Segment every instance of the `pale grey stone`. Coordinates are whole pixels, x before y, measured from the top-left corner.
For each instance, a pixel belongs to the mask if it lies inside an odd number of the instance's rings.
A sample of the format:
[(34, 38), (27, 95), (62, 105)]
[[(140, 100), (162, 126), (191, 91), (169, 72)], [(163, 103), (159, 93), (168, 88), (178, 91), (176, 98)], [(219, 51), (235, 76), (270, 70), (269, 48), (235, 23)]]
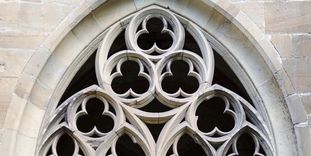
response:
[(264, 9), (265, 19), (266, 30), (267, 32), (276, 33), (307, 33), (311, 32), (311, 2), (309, 1), (291, 1), (287, 2), (281, 1), (274, 1), (270, 3), (265, 3), (265, 11)]

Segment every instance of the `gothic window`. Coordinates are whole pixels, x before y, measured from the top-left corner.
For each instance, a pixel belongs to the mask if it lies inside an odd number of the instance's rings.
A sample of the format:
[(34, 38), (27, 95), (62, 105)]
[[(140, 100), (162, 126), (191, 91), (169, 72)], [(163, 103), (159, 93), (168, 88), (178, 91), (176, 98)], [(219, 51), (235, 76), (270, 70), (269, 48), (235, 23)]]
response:
[(112, 26), (108, 31), (97, 51), (89, 59), (76, 75), (61, 99), (59, 104), (51, 114), (43, 130), (43, 137), (38, 155), (43, 156), (93, 156), (97, 155), (122, 156), (188, 156), (192, 155), (201, 156), (253, 156), (274, 155), (270, 130), (259, 112), (255, 109), (254, 104), (249, 104), (250, 99), (242, 85), (222, 58), (215, 53), (199, 28), (191, 22), (176, 15), (166, 9), (158, 8), (147, 8)]

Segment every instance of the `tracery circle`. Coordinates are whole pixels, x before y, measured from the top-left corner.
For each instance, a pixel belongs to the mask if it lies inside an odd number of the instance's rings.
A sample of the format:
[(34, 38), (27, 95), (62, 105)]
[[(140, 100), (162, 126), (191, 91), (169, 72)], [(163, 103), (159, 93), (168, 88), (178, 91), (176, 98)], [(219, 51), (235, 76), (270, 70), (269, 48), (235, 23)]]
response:
[[(239, 100), (238, 100), (233, 96), (221, 90), (215, 89), (217, 90), (209, 90), (199, 96), (193, 103), (189, 108), (186, 118), (186, 120), (190, 123), (192, 127), (200, 133), (204, 135), (207, 140), (211, 142), (216, 143), (222, 142), (228, 139), (238, 131), (243, 125), (243, 124), (246, 120), (246, 116), (244, 112), (243, 108)], [(211, 131), (209, 132), (203, 132), (203, 131), (199, 129), (197, 120), (199, 118), (195, 113), (198, 108), (205, 100), (208, 100), (214, 98), (220, 98), (224, 100), (226, 106), (223, 112), (223, 114), (227, 114), (231, 116), (233, 118), (234, 122), (234, 126), (228, 131), (223, 131), (216, 127)], [(205, 124), (209, 124), (211, 123), (207, 123)]]
[[(104, 137), (115, 130), (119, 128), (122, 123), (124, 122), (123, 115), (120, 105), (109, 96), (106, 93), (98, 91), (97, 95), (91, 92), (87, 92), (86, 94), (83, 94), (73, 100), (69, 105), (67, 111), (66, 117), (68, 124), (69, 128), (70, 128), (77, 132), (77, 135), (87, 139), (93, 138), (100, 139)], [(113, 121), (113, 125), (111, 129), (110, 127), (110, 131), (104, 132), (99, 131), (95, 126), (91, 131), (87, 132), (83, 132), (79, 130), (77, 123), (78, 119), (82, 116), (87, 115), (86, 107), (87, 103), (90, 99), (96, 99), (101, 101), (104, 106), (105, 109), (103, 110), (102, 115), (104, 115), (112, 119)], [(111, 111), (113, 108), (113, 112)]]
[[(142, 52), (146, 54), (150, 54), (156, 50), (159, 54), (163, 54), (167, 52), (182, 49), (184, 42), (184, 36), (185, 36), (183, 27), (177, 18), (171, 13), (165, 10), (164, 10), (157, 8), (158, 9), (153, 8), (155, 9), (144, 10), (146, 11), (140, 13), (133, 17), (133, 18), (129, 24), (128, 28), (126, 30), (126, 36), (125, 34), (127, 47), (132, 50), (139, 52)], [(163, 31), (168, 33), (172, 37), (173, 41), (173, 42), (170, 48), (166, 49), (160, 49), (159, 47), (155, 46), (152, 48), (145, 50), (141, 49), (138, 45), (137, 43), (137, 39), (141, 33), (146, 33), (146, 27), (144, 27), (146, 23), (150, 18), (160, 18), (164, 23), (164, 27)], [(152, 56), (153, 55), (148, 55), (149, 58), (153, 60), (158, 60), (163, 57), (162, 55)], [(172, 27), (172, 31), (166, 28), (165, 28), (167, 24), (166, 23), (170, 24)], [(140, 23), (142, 23), (143, 27), (143, 29), (137, 32)]]
[(174, 40), (173, 39), (175, 35), (173, 31), (168, 28), (170, 26), (166, 19), (163, 16), (159, 15), (149, 15), (142, 21), (141, 26), (143, 28), (139, 29), (139, 27), (135, 36), (135, 41), (137, 45), (137, 46), (140, 50), (141, 51), (149, 55), (156, 52), (156, 53), (161, 54), (165, 53), (172, 45), (173, 43), (167, 45), (167, 47), (160, 47), (154, 40), (151, 47), (147, 48), (148, 47), (142, 48), (140, 44), (139, 46), (139, 41), (143, 42), (142, 43), (142, 45), (146, 44), (146, 41), (139, 39), (144, 35), (149, 35), (153, 34), (153, 36), (148, 36), (148, 38), (155, 39), (154, 37), (160, 37), (162, 42), (163, 39), (165, 43), (166, 42), (169, 40), (164, 40), (163, 35), (170, 36), (170, 39)]
[[(103, 78), (103, 82), (102, 86), (107, 90), (118, 97), (121, 101), (131, 106), (136, 107), (141, 107), (147, 104), (154, 98), (155, 84), (154, 79), (155, 81), (155, 75), (154, 70), (152, 70), (154, 67), (153, 63), (142, 54), (139, 54), (133, 51), (127, 50), (116, 53), (107, 60), (105, 65), (102, 70), (103, 73), (105, 73)], [(144, 77), (147, 81), (148, 79), (149, 85), (148, 90), (144, 93), (136, 93), (131, 89), (129, 89), (126, 93), (122, 94), (119, 94), (115, 92), (112, 88), (111, 84), (112, 80), (118, 76), (122, 76), (122, 73), (120, 72), (122, 63), (126, 61), (126, 60), (130, 60), (135, 62), (139, 65), (140, 69), (138, 76)], [(112, 73), (115, 66), (116, 68), (116, 72)], [(147, 69), (148, 73), (147, 73), (143, 70)], [(133, 98), (129, 98), (130, 95)]]
[[(185, 50), (180, 50), (173, 52), (166, 55), (157, 63), (156, 68), (157, 79), (156, 88), (157, 95), (161, 97), (159, 100), (168, 106), (173, 107), (175, 107), (183, 104), (187, 102), (191, 101), (191, 99), (195, 99), (198, 93), (201, 92), (209, 85), (207, 81), (208, 81), (208, 76), (205, 74), (207, 71), (205, 64), (202, 59), (197, 55), (192, 53), (192, 52)], [(191, 93), (186, 93), (185, 91), (179, 90), (175, 93), (172, 94), (165, 92), (161, 85), (163, 79), (167, 76), (172, 75), (171, 71), (167, 71), (168, 69), (168, 65), (172, 63), (170, 62), (177, 60), (182, 60), (188, 63), (190, 69), (187, 76), (191, 76), (196, 78), (199, 84), (198, 88), (195, 92)], [(165, 69), (164, 73), (161, 72)]]

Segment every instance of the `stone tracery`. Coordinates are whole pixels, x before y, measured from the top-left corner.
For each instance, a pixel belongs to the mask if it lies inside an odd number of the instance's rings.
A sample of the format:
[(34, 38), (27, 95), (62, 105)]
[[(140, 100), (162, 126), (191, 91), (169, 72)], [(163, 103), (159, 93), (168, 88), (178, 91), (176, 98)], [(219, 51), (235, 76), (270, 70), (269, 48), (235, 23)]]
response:
[[(258, 112), (245, 100), (238, 95), (218, 85), (211, 85), (214, 69), (213, 52), (209, 44), (198, 28), (193, 23), (189, 22), (186, 28), (196, 40), (202, 53), (202, 57), (191, 51), (183, 49), (185, 38), (185, 28), (174, 14), (164, 9), (156, 8), (151, 8), (139, 12), (132, 17), (129, 23), (121, 26), (117, 24), (111, 28), (105, 37), (96, 58), (96, 73), (99, 85), (89, 87), (77, 93), (68, 99), (56, 109), (54, 115), (50, 119), (50, 123), (46, 130), (39, 155), (60, 155), (56, 149), (58, 140), (62, 135), (67, 134), (73, 139), (74, 147), (73, 155), (118, 155), (116, 144), (121, 136), (127, 135), (140, 146), (145, 155), (156, 156), (170, 155), (174, 156), (181, 155), (178, 150), (178, 142), (186, 133), (202, 148), (206, 155), (239, 155), (239, 138), (245, 134), (249, 135), (255, 147), (252, 155), (273, 155), (274, 151), (269, 138), (269, 130)], [(226, 131), (216, 126), (210, 131), (203, 131), (198, 124), (197, 109), (207, 101), (214, 98), (221, 98), (224, 103), (223, 115), (231, 116), (234, 125), (230, 130)], [(81, 117), (88, 115), (87, 106), (88, 101), (93, 98), (98, 99), (104, 105), (101, 115), (113, 119), (113, 126), (106, 132), (102, 132), (95, 126), (89, 132), (82, 132), (77, 125)], [(139, 69), (135, 76), (148, 81), (147, 91), (139, 92), (131, 88), (124, 92), (118, 93), (113, 89), (112, 84), (115, 79), (127, 75), (122, 72), (122, 64), (131, 60)], [(177, 61), (184, 62), (188, 67), (187, 76), (198, 82), (198, 87), (189, 92), (182, 87), (172, 92), (163, 87), (163, 81), (175, 74), (172, 70), (172, 64)], [(146, 26), (151, 19), (157, 19), (162, 22), (162, 31), (155, 31), (169, 36), (167, 40), (171, 40), (169, 48), (164, 48), (153, 39), (155, 43), (147, 48), (139, 46), (140, 36), (153, 33), (151, 29)], [(125, 39), (128, 50), (119, 51), (108, 57), (112, 41), (124, 29), (126, 28)], [(156, 98), (162, 104), (172, 109), (164, 112), (148, 112), (140, 109)], [(147, 124), (165, 124), (156, 141), (148, 128)], [(172, 146), (172, 153), (167, 153)]]

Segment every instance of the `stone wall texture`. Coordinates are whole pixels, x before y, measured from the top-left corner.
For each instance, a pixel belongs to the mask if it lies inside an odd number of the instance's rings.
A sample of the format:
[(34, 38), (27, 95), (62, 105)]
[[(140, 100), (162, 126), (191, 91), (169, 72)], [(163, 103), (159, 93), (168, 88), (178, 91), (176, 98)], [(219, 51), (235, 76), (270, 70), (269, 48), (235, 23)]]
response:
[[(37, 57), (38, 49), (44, 48), (45, 41), (63, 23), (63, 21), (71, 17), (73, 12), (84, 3), (92, 0), (0, 0), (0, 152), (9, 150), (4, 145), (11, 141), (7, 131), (17, 126), (9, 122), (13, 118), (18, 118), (22, 112), (20, 106), (15, 106), (28, 100), (30, 95), (27, 94), (28, 82), (34, 82), (37, 75), (26, 77), (21, 74), (29, 70), (29, 73), (40, 66), (33, 63), (33, 69), (26, 68), (26, 64), (34, 60), (38, 60), (38, 64), (44, 57), (44, 52), (41, 57)], [(306, 113), (308, 116), (301, 121), (293, 124), (297, 127), (296, 132), (299, 137), (307, 140), (299, 140), (301, 155), (307, 155), (308, 150), (302, 146), (304, 143), (310, 141), (310, 130), (302, 129), (310, 125), (311, 109), (311, 0), (226, 0), (225, 2), (239, 9), (246, 14), (249, 19), (254, 22), (259, 29), (272, 44), (278, 54), (278, 60), (284, 70), (280, 77), (276, 77), (276, 79), (282, 80), (282, 74), (288, 75), (288, 80), (284, 78), (284, 85), (279, 88), (286, 88), (286, 84), (293, 86), (284, 97), (287, 101), (293, 101), (292, 108), (296, 109), (295, 103), (298, 101), (302, 102), (304, 109), (297, 109), (297, 115)], [(128, 8), (135, 8), (142, 4), (144, 0), (135, 0), (128, 2)], [(167, 3), (179, 3), (178, 0), (172, 0)], [(192, 3), (185, 0), (180, 3)], [(35, 100), (44, 101), (44, 99), (33, 99)], [(27, 138), (23, 141), (27, 144)], [(39, 111), (38, 116), (42, 116)], [(44, 94), (44, 88), (41, 93)], [(99, 2), (102, 3), (110, 3), (108, 2)]]

